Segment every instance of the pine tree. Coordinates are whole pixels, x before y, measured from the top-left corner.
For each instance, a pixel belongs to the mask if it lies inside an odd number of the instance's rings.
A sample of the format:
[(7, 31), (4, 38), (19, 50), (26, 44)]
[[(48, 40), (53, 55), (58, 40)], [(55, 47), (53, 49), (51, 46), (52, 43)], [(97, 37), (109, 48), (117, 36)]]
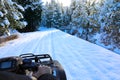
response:
[(63, 9), (61, 16), (62, 22), (61, 21), (62, 24), (60, 25), (64, 26), (68, 26), (71, 20), (71, 15), (69, 7), (65, 7), (61, 8)]
[[(102, 26), (102, 31), (103, 35), (101, 35), (105, 37), (101, 38), (101, 40), (106, 46), (110, 45), (114, 48), (112, 49), (117, 48), (119, 48), (120, 50), (120, 41), (119, 43), (120, 39), (120, 20), (119, 22), (120, 18), (120, 8), (119, 1), (115, 1), (111, 0), (112, 1), (105, 1), (103, 9), (104, 11), (103, 10), (104, 13), (101, 12), (101, 14), (105, 14), (101, 16), (103, 17), (102, 18), (101, 23), (104, 24), (102, 23), (106, 24)], [(107, 36), (104, 36), (105, 35)]]
[(62, 25), (61, 22), (62, 24), (61, 13), (60, 8), (60, 4), (54, 0), (53, 0), (49, 3), (46, 3), (46, 5), (44, 7), (42, 15), (42, 25), (49, 27), (54, 27), (58, 28)]
[(47, 3), (46, 4), (43, 8), (42, 17), (41, 25), (51, 28), (49, 27), (52, 27), (52, 23), (53, 11), (53, 6), (52, 8), (51, 4)]
[(22, 14), (24, 14), (24, 18), (28, 23), (28, 25), (23, 29), (18, 30), (22, 32), (36, 31), (40, 26), (41, 20), (42, 6), (42, 1), (40, 0), (15, 0), (25, 8), (25, 12)]
[(25, 27), (27, 23), (21, 20), (23, 17), (22, 13), (19, 11), (24, 11), (24, 8), (16, 3), (17, 2), (14, 2), (10, 0), (0, 0), (0, 35), (3, 35), (5, 32), (8, 36), (9, 34), (10, 36), (9, 29), (17, 29), (21, 28), (21, 29)]

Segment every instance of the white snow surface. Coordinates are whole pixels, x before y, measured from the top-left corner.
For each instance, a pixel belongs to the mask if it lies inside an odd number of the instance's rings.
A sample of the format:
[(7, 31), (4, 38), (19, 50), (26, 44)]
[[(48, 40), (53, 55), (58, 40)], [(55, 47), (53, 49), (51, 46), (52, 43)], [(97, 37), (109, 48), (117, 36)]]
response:
[(3, 17), (4, 15), (0, 10), (0, 17)]
[(105, 49), (101, 47), (83, 40), (76, 37), (70, 35), (59, 30), (55, 29), (44, 29), (44, 31), (39, 31), (35, 32), (25, 33), (21, 34), (19, 38), (15, 40), (10, 41), (5, 44), (5, 46), (0, 47), (0, 57), (13, 56), (19, 55), (25, 53), (30, 53), (41, 54), (46, 53), (51, 55), (53, 59), (58, 60), (62, 65), (65, 70), (67, 76), (67, 80), (120, 80), (120, 55)]
[(21, 5), (17, 5), (17, 6), (21, 11), (25, 11), (25, 10)]
[(4, 24), (8, 26), (9, 24), (10, 26), (10, 23), (8, 19), (6, 18), (3, 22)]

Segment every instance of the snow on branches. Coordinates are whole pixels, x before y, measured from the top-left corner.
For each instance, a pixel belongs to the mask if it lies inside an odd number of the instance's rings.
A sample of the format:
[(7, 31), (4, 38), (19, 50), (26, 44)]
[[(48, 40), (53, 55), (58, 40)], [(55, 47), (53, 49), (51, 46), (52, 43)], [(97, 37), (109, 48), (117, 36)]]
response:
[[(12, 0), (0, 0), (0, 35), (3, 35), (4, 33), (9, 34), (9, 29), (11, 29), (22, 28), (26, 26), (25, 24), (24, 26), (24, 21), (21, 21), (21, 20), (23, 17), (22, 13), (19, 11), (24, 11), (24, 8), (16, 3), (17, 2), (13, 2)], [(22, 26), (20, 25), (22, 22)]]

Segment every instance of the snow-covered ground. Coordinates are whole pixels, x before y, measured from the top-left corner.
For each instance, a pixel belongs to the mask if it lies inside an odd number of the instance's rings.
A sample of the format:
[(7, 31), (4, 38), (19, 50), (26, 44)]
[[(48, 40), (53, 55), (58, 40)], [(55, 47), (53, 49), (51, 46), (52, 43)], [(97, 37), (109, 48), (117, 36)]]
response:
[(21, 34), (20, 38), (16, 39), (17, 40), (10, 41), (5, 44), (5, 46), (0, 47), (0, 57), (10, 56), (15, 55), (17, 55), (30, 52), (38, 54), (38, 53), (42, 54), (43, 53), (47, 53), (51, 55), (52, 57), (60, 62), (64, 68), (66, 72), (67, 78), (67, 80), (120, 80), (120, 55), (117, 54), (103, 48), (96, 45), (75, 37), (63, 32), (56, 29), (47, 29), (49, 30), (40, 31), (36, 32), (28, 33)]

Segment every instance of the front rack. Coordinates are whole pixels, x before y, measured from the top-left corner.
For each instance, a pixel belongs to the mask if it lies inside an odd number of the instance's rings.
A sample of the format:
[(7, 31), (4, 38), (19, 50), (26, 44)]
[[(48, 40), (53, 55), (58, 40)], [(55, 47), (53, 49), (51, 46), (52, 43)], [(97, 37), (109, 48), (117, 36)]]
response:
[(32, 53), (28, 53), (26, 54), (22, 54), (19, 56), (23, 59), (27, 58), (28, 59), (35, 60), (35, 62), (36, 62), (40, 61), (41, 63), (42, 59), (46, 59), (51, 62), (53, 62), (53, 61), (50, 55), (48, 54), (41, 54), (35, 55)]

